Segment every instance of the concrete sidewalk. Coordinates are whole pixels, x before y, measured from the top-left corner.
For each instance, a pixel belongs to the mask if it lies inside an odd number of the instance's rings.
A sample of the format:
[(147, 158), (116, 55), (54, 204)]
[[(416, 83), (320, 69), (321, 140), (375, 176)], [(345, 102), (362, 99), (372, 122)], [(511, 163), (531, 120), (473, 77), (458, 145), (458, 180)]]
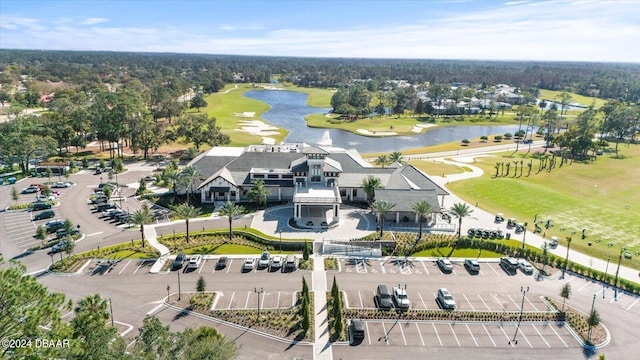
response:
[(329, 360), (333, 359), (330, 337), (328, 318), (327, 298), (326, 297), (327, 288), (326, 275), (324, 265), (324, 257), (320, 256), (314, 255), (313, 260), (312, 284), (311, 289), (314, 295), (314, 304), (313, 308), (314, 314), (314, 360)]

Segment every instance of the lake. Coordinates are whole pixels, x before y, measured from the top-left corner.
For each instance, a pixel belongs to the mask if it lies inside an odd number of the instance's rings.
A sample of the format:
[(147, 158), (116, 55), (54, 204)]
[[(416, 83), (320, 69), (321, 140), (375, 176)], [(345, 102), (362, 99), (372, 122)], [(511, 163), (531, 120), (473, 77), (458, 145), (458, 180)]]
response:
[(316, 113), (328, 113), (332, 108), (314, 108), (306, 105), (307, 94), (298, 92), (275, 90), (247, 91), (244, 96), (265, 102), (270, 105), (271, 109), (261, 115), (261, 118), (275, 126), (286, 128), (290, 132), (284, 141), (289, 142), (303, 142), (313, 145), (317, 144), (328, 134), (332, 141), (333, 146), (349, 149), (354, 148), (360, 153), (391, 152), (426, 146), (434, 145), (487, 135), (503, 134), (507, 132), (515, 133), (518, 129), (519, 125), (473, 126), (454, 126), (434, 128), (425, 133), (413, 135), (378, 138), (357, 135), (348, 131), (337, 129), (312, 128), (307, 126), (304, 116)]

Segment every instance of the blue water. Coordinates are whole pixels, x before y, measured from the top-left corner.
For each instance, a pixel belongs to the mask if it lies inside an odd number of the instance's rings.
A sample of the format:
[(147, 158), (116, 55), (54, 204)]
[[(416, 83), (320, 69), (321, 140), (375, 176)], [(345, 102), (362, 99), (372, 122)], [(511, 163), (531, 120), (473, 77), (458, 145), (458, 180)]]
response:
[(349, 149), (356, 148), (360, 153), (383, 152), (391, 152), (461, 140), (465, 138), (473, 138), (485, 135), (503, 134), (507, 132), (515, 133), (518, 129), (519, 125), (479, 126), (456, 126), (437, 128), (432, 129), (425, 133), (407, 136), (399, 136), (379, 138), (360, 136), (345, 130), (333, 129), (312, 128), (307, 126), (303, 116), (316, 113), (327, 113), (332, 108), (314, 108), (306, 105), (307, 95), (303, 93), (288, 91), (260, 90), (246, 92), (244, 96), (265, 102), (270, 105), (271, 109), (262, 114), (262, 118), (273, 125), (287, 129), (290, 133), (284, 141), (289, 142), (304, 142), (308, 144), (317, 144), (322, 138), (324, 134), (328, 131), (334, 146)]

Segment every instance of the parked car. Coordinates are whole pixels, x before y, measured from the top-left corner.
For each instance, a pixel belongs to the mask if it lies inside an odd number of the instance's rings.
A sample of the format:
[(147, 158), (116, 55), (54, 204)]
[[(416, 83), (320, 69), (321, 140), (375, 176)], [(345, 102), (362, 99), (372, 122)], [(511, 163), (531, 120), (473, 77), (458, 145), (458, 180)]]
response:
[(514, 274), (518, 268), (519, 266), (517, 260), (513, 258), (509, 257), (502, 257), (500, 260), (500, 265), (503, 269), (509, 273)]
[(42, 201), (46, 202), (47, 201), (53, 201), (57, 198), (53, 195), (48, 195), (50, 196), (42, 195), (36, 195), (36, 201)]
[(515, 232), (517, 234), (524, 232), (525, 228), (525, 227), (524, 223), (519, 223), (516, 225)]
[(95, 206), (94, 205), (94, 210), (98, 212), (103, 212), (112, 209), (116, 209), (116, 205), (113, 203), (102, 203), (104, 204), (99, 204)]
[(270, 261), (269, 270), (271, 271), (279, 269), (282, 267), (282, 257), (278, 255), (274, 256), (273, 256)]
[(34, 221), (37, 220), (41, 220), (45, 219), (52, 218), (55, 216), (55, 212), (52, 210), (46, 210), (48, 211), (43, 211), (35, 215), (33, 219)]
[(226, 267), (228, 262), (228, 258), (225, 256), (221, 256), (216, 263), (215, 268), (217, 270), (222, 269)]
[(44, 202), (39, 201), (32, 203), (31, 211), (36, 211), (50, 209), (52, 208), (52, 204), (48, 202)]
[(29, 187), (22, 189), (21, 192), (23, 194), (34, 193), (38, 193), (36, 192), (40, 191), (38, 187), (30, 186)]
[(293, 271), (296, 269), (297, 265), (297, 263), (295, 255), (289, 254), (291, 255), (287, 255), (285, 261), (284, 270), (288, 272), (289, 271)]
[(70, 186), (70, 184), (69, 183), (61, 182), (56, 182), (50, 186), (52, 187), (50, 188), (66, 188)]
[(202, 256), (200, 255), (192, 255), (191, 257), (190, 255), (189, 261), (187, 267), (189, 269), (197, 269), (200, 265), (202, 261)]
[(64, 222), (65, 221), (57, 219), (59, 220), (53, 220), (46, 223), (45, 224), (45, 228), (47, 232), (48, 233), (52, 233), (60, 229), (64, 228)]
[(526, 260), (524, 259), (519, 259), (518, 261), (518, 265), (522, 273), (523, 272), (525, 274), (532, 274), (534, 270), (533, 266)]
[(254, 269), (254, 259), (250, 258), (248, 258), (244, 260), (243, 267), (242, 266), (243, 271), (250, 271)]
[(375, 302), (378, 308), (385, 309), (389, 309), (393, 308), (393, 303), (391, 293), (386, 285), (380, 284), (382, 285), (378, 285), (375, 297)]
[(504, 215), (502, 213), (498, 213), (495, 215), (495, 219), (494, 221), (498, 223), (500, 223), (504, 221)]
[(270, 258), (270, 254), (268, 251), (264, 251), (258, 261), (258, 268), (260, 269), (268, 267)]
[(186, 259), (186, 256), (184, 252), (179, 252), (176, 257), (176, 259), (172, 262), (171, 266), (171, 270), (176, 270), (182, 268), (183, 265)]
[(142, 179), (146, 182), (153, 182), (157, 181), (157, 178), (153, 176), (148, 176), (150, 175), (146, 176)]
[(464, 264), (465, 268), (470, 272), (474, 273), (478, 273), (480, 270), (480, 265), (478, 262), (478, 261), (471, 259), (465, 259)]
[(558, 238), (556, 236), (552, 236), (549, 243), (550, 248), (553, 249), (557, 248), (558, 244)]
[(509, 218), (507, 222), (507, 228), (512, 228), (516, 226), (517, 222), (518, 221), (514, 218)]
[(529, 144), (533, 143), (533, 140), (531, 139), (525, 139), (524, 141), (523, 139), (523, 144)]
[(68, 232), (65, 228), (56, 230), (56, 237), (58, 238), (62, 238), (68, 235), (74, 235), (79, 234), (80, 230), (76, 228), (70, 229), (72, 230)]
[(350, 324), (350, 333), (352, 337), (352, 340), (361, 340), (365, 338), (365, 333), (364, 324), (362, 320), (358, 319), (351, 319)]
[(445, 288), (441, 288), (438, 290), (437, 297), (437, 301), (442, 309), (451, 310), (455, 309), (456, 305), (455, 301), (453, 297), (449, 291)]
[(400, 309), (407, 309), (410, 307), (410, 303), (409, 298), (406, 292), (406, 289), (399, 287), (394, 287), (393, 290), (393, 297), (395, 304), (396, 307)]
[(57, 253), (62, 251), (66, 248), (67, 244), (67, 240), (63, 240), (52, 246), (51, 251), (53, 253)]
[(449, 259), (445, 258), (440, 258), (437, 260), (437, 264), (443, 272), (447, 273), (451, 273), (453, 270), (453, 265)]

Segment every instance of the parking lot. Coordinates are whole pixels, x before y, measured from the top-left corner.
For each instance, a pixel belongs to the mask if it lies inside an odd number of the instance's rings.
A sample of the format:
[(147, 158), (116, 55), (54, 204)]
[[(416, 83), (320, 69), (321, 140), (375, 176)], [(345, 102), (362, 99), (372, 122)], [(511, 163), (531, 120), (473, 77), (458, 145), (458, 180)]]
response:
[[(474, 323), (414, 322), (392, 321), (365, 321), (366, 336), (360, 345), (373, 346), (395, 346), (432, 347), (493, 348), (507, 348), (517, 345), (509, 342), (514, 338), (517, 323)], [(566, 327), (552, 323), (521, 323), (516, 338), (518, 347), (539, 348), (579, 348), (580, 345)]]
[[(34, 238), (36, 231), (36, 225), (31, 220), (31, 213), (27, 211), (17, 211), (15, 212), (6, 212), (2, 218), (2, 227), (3, 227), (8, 239), (21, 249), (26, 249), (34, 246), (40, 243), (40, 241)], [(44, 224), (47, 220), (35, 222), (38, 224)]]

